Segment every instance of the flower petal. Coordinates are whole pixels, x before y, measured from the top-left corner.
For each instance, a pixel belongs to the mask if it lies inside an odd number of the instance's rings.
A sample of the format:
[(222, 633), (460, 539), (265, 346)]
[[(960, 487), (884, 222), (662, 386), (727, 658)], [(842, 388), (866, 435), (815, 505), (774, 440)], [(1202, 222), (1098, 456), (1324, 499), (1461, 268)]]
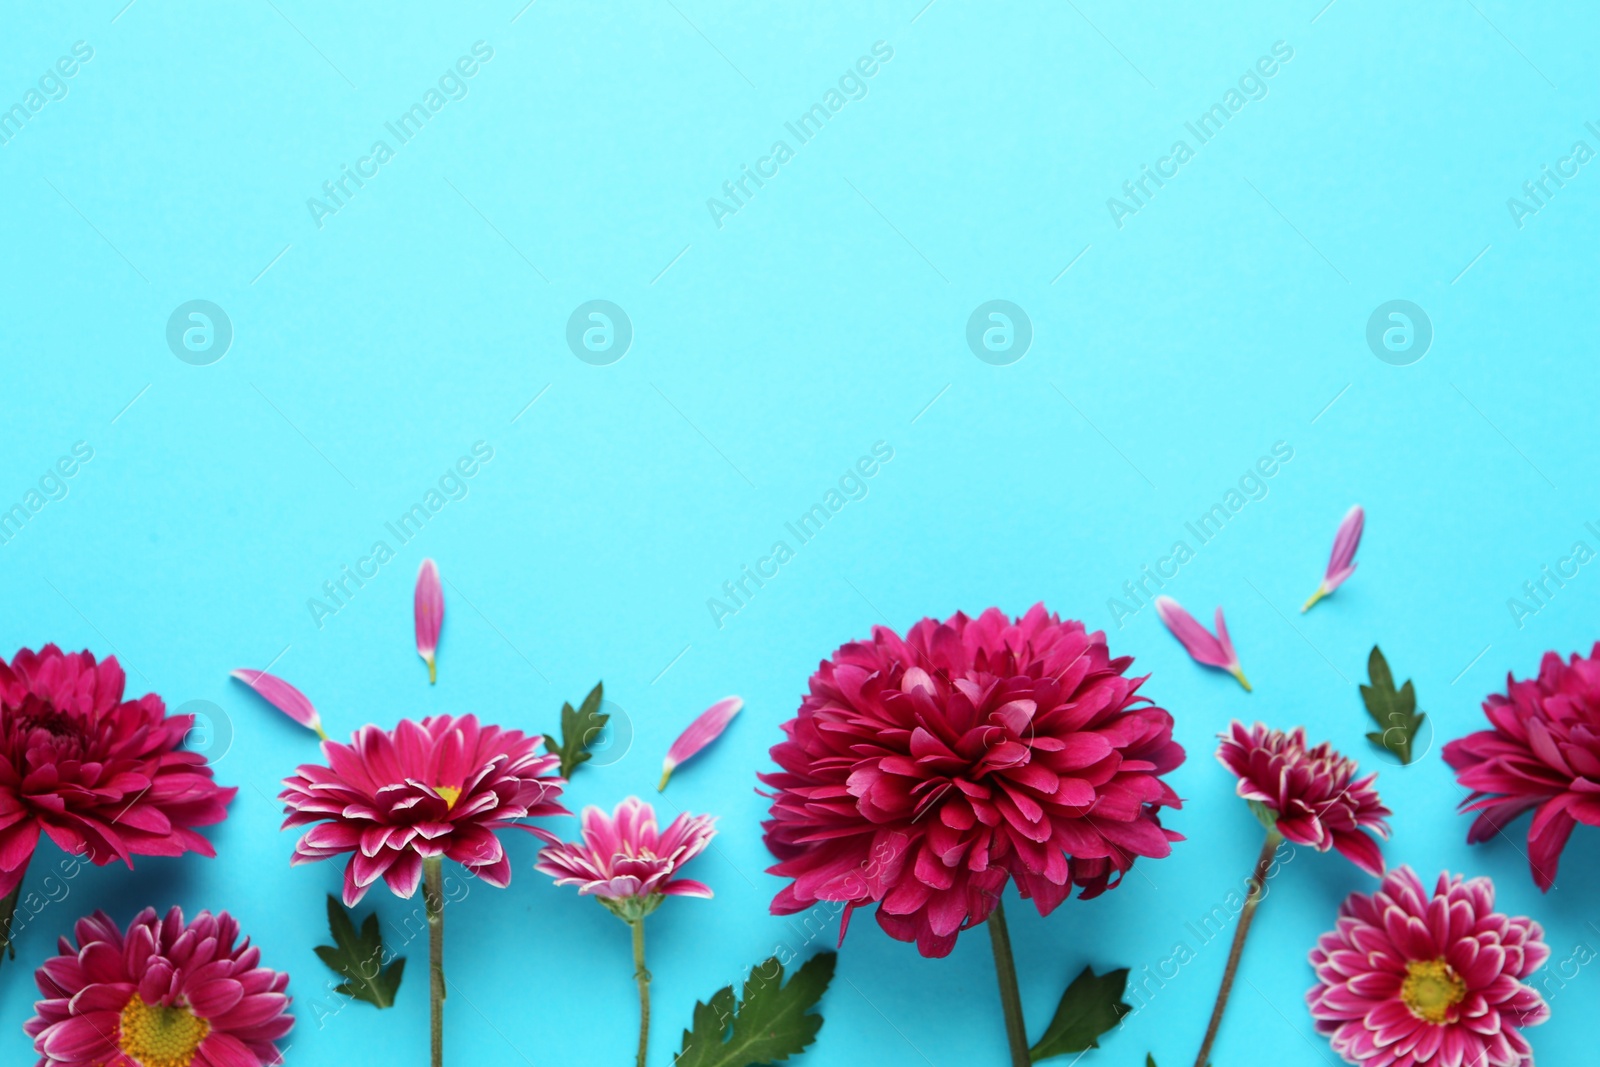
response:
[(435, 658), (444, 612), (444, 602), (439, 574), (434, 559), (428, 558), (423, 560), (418, 573), (414, 595), (414, 618), (417, 650), (428, 666), (430, 684), (436, 683), (436, 662)]

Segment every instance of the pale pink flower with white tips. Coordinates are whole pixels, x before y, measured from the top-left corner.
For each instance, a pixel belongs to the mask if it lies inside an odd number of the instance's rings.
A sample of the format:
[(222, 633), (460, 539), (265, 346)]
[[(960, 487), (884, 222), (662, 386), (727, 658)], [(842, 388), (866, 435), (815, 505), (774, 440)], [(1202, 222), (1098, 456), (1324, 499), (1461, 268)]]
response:
[(1303, 613), (1325, 596), (1329, 595), (1353, 574), (1357, 565), (1354, 560), (1364, 527), (1364, 509), (1359, 505), (1355, 505), (1347, 512), (1338, 529), (1324, 578), (1316, 590), (1301, 608)]
[(1193, 659), (1202, 664), (1225, 670), (1233, 676), (1248, 693), (1252, 688), (1243, 672), (1226, 627), (1222, 608), (1218, 606), (1215, 612), (1216, 633), (1215, 637), (1171, 597), (1161, 596), (1156, 598), (1155, 605), (1161, 620), (1180, 642)]
[(231, 672), (231, 676), (247, 685), (271, 705), (299, 724), (313, 731), (324, 740), (328, 739), (317, 710), (309, 699), (298, 689), (284, 680), (266, 672), (250, 669), (241, 669)]
[(719, 737), (743, 706), (743, 699), (737, 696), (730, 696), (718, 701), (696, 718), (673, 743), (663, 762), (663, 772), (657, 791), (664, 790), (674, 770)]
[(555, 884), (577, 886), (580, 894), (594, 896), (625, 920), (642, 917), (670, 895), (710, 898), (713, 891), (700, 881), (677, 877), (682, 867), (705, 850), (715, 833), (713, 816), (680, 814), (665, 830), (659, 830), (654, 808), (633, 796), (621, 802), (611, 816), (593, 805), (582, 811), (582, 842), (554, 843), (542, 848), (535, 869), (555, 877)]
[(419, 569), (414, 594), (414, 617), (416, 641), (419, 656), (428, 664), (430, 685), (436, 683), (436, 653), (444, 611), (444, 604), (439, 574), (435, 561), (430, 558), (423, 561)]
[(1550, 1010), (1538, 992), (1524, 981), (1547, 961), (1549, 954), (1539, 923), (1495, 912), (1492, 881), (1441, 874), (1431, 896), (1409, 866), (1391, 871), (1375, 894), (1354, 893), (1342, 904), (1336, 929), (1323, 935), (1309, 957), (1318, 981), (1306, 997), (1317, 1031), (1329, 1037), (1333, 1048), (1346, 1062), (1364, 1067), (1534, 1067), (1532, 1048), (1519, 1030), (1547, 1021)]

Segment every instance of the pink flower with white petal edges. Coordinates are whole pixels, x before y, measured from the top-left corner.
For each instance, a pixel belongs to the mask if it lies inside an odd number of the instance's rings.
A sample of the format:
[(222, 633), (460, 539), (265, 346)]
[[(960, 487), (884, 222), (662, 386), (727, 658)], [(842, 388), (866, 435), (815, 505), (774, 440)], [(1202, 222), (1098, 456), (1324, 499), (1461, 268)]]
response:
[(1162, 621), (1196, 662), (1228, 671), (1248, 693), (1252, 688), (1243, 672), (1226, 627), (1222, 608), (1218, 606), (1215, 611), (1216, 637), (1207, 631), (1180, 604), (1169, 596), (1156, 597), (1155, 606)]
[(1238, 777), (1237, 795), (1264, 806), (1275, 818), (1276, 829), (1286, 840), (1325, 852), (1332, 848), (1375, 877), (1384, 874), (1384, 863), (1379, 847), (1369, 832), (1387, 839), (1389, 831), (1386, 818), (1393, 813), (1382, 804), (1373, 785), (1377, 774), (1356, 780), (1357, 764), (1334, 750), (1329, 742), (1307, 749), (1303, 727), (1286, 734), (1258, 723), (1248, 728), (1236, 720), (1222, 737), (1217, 756), (1222, 765)]
[(633, 796), (621, 802), (611, 815), (592, 805), (582, 811), (582, 842), (549, 844), (541, 850), (535, 868), (554, 877), (556, 886), (577, 885), (580, 894), (594, 896), (624, 919), (650, 913), (666, 895), (711, 898), (712, 890), (700, 881), (676, 877), (683, 866), (705, 850), (715, 833), (713, 816), (680, 814), (665, 830), (659, 830), (654, 808)]
[(1375, 894), (1351, 894), (1341, 907), (1336, 929), (1323, 935), (1308, 957), (1318, 980), (1306, 997), (1317, 1031), (1330, 1037), (1333, 1049), (1348, 1063), (1367, 1067), (1534, 1067), (1532, 1048), (1519, 1029), (1546, 1022), (1550, 1011), (1539, 993), (1522, 981), (1544, 964), (1550, 954), (1538, 922), (1494, 912), (1494, 886), (1488, 878), (1464, 879), (1442, 872), (1431, 897), (1409, 866), (1391, 871)]
[(1339, 526), (1323, 580), (1301, 609), (1303, 613), (1324, 597), (1330, 594), (1346, 581), (1354, 572), (1357, 564), (1353, 561), (1364, 529), (1364, 510), (1359, 504), (1349, 510)]
[(104, 911), (78, 921), (74, 931), (76, 942), (62, 937), (59, 955), (45, 962), (35, 975), (43, 996), (24, 1028), (40, 1057), (37, 1067), (266, 1067), (283, 1063), (277, 1044), (295, 1024), (288, 1010), (287, 975), (260, 967), (260, 950), (238, 940), (239, 924), (227, 913), (201, 912), (189, 923), (175, 906), (160, 920), (152, 907), (141, 911), (125, 933)]
[(493, 886), (508, 886), (512, 871), (497, 833), (515, 826), (552, 843), (558, 839), (544, 829), (520, 823), (523, 818), (571, 814), (557, 800), (566, 782), (550, 772), (560, 765), (558, 757), (544, 753), (542, 738), (480, 724), (472, 714), (458, 718), (445, 715), (414, 722), (404, 719), (392, 733), (370, 724), (357, 731), (350, 744), (322, 743), (330, 765), (302, 764), (278, 797), (286, 803), (285, 827), (312, 825), (295, 846), (294, 865), (350, 853), (343, 888), (344, 903), (353, 907), (380, 876), (397, 896), (412, 897), (422, 876), (424, 858), (445, 857), (458, 862)]

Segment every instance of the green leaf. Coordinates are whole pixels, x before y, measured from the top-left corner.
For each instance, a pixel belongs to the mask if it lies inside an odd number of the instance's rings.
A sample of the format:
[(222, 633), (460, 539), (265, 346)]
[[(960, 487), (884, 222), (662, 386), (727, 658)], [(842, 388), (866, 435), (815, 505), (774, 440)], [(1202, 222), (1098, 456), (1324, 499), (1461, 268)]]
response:
[(403, 976), (405, 958), (398, 958), (384, 967), (385, 954), (376, 912), (368, 915), (357, 932), (350, 915), (335, 896), (329, 894), (327, 905), (330, 930), (335, 946), (315, 946), (314, 951), (327, 966), (347, 980), (335, 988), (337, 992), (371, 1004), (380, 1009), (392, 1006)]
[(1375, 645), (1369, 656), (1370, 685), (1360, 685), (1360, 691), (1367, 710), (1380, 729), (1365, 735), (1373, 743), (1394, 753), (1403, 765), (1412, 761), (1412, 744), (1426, 716), (1416, 711), (1416, 699), (1412, 682), (1408, 679), (1400, 689), (1396, 690), (1390, 668), (1379, 647)]
[(1033, 1063), (1054, 1056), (1081, 1052), (1098, 1047), (1098, 1038), (1116, 1026), (1133, 1008), (1121, 1001), (1129, 971), (1125, 967), (1097, 976), (1087, 965), (1065, 991), (1043, 1036), (1029, 1052)]
[(587, 747), (597, 739), (608, 721), (609, 716), (600, 712), (603, 696), (603, 683), (597, 683), (577, 710), (569, 703), (564, 703), (561, 712), (561, 739), (559, 743), (554, 736), (547, 734), (543, 737), (548, 751), (560, 757), (560, 776), (569, 779), (575, 768), (592, 757)]
[(754, 968), (744, 984), (742, 1002), (736, 1004), (732, 985), (719, 989), (708, 1002), (695, 1004), (692, 1029), (684, 1031), (681, 1049), (673, 1067), (743, 1067), (780, 1063), (804, 1051), (815, 1039), (824, 1017), (809, 1011), (819, 1002), (834, 973), (836, 953), (827, 950), (812, 957), (797, 970), (785, 986), (783, 968), (775, 956)]

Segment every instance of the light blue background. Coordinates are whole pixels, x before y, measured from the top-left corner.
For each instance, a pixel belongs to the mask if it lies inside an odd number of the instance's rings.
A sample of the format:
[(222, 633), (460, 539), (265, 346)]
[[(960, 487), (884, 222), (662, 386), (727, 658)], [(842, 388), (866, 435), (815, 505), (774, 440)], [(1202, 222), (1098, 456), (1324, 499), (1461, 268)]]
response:
[[(632, 724), (631, 750), (576, 777), (572, 806), (653, 794), (663, 750), (690, 716), (730, 691), (749, 705), (718, 746), (677, 776), (663, 806), (719, 814), (717, 849), (695, 865), (717, 898), (672, 902), (649, 921), (657, 1016), (652, 1062), (668, 1064), (692, 1005), (781, 944), (806, 953), (833, 942), (771, 916), (754, 778), (819, 659), (873, 625), (1038, 601), (1104, 629), (1178, 721), (1183, 844), (1098, 901), (1068, 903), (1046, 921), (1013, 897), (1009, 911), (1034, 1036), (1081, 966), (1155, 968), (1250, 869), (1259, 831), (1210, 753), (1232, 716), (1304, 725), (1372, 767), (1395, 814), (1390, 860), (1495, 877), (1503, 907), (1545, 923), (1557, 965), (1599, 938), (1600, 832), (1577, 831), (1549, 895), (1533, 889), (1521, 836), (1470, 849), (1439, 743), (1479, 727), (1482, 695), (1599, 636), (1600, 564), (1589, 564), (1519, 629), (1505, 603), (1600, 523), (1593, 396), (1598, 172), (1592, 162), (1519, 230), (1505, 203), (1600, 120), (1596, 23), (1586, 5), (1352, 0), (1194, 4), (890, 2), (768, 5), (656, 0), (609, 6), (514, 0), (370, 14), (292, 0), (214, 4), (102, 0), (68, 10), (7, 3), (0, 43), (0, 103), (9, 106), (80, 39), (95, 56), (1, 151), (1, 504), (8, 507), (80, 439), (95, 457), (0, 553), (0, 649), (54, 642), (121, 655), (134, 691), (219, 704), (234, 736), (216, 774), (241, 792), (214, 839), (220, 856), (91, 870), (27, 928), (0, 974), (0, 1059), (24, 1062), (34, 967), (78, 915), (102, 906), (124, 921), (143, 904), (232, 909), (297, 996), (291, 1064), (424, 1063), (427, 1000), (420, 940), (396, 1011), (353, 1005), (318, 1027), (328, 973), (314, 957), (337, 864), (290, 870), (275, 784), (317, 746), (227, 678), (230, 668), (267, 665), (311, 694), (334, 732), (448, 710), (540, 732), (599, 678)], [(635, 1021), (626, 929), (532, 869), (532, 840), (517, 836), (510, 890), (478, 889), (448, 916), (450, 1063), (630, 1063)], [(947, 960), (924, 960), (858, 915), (808, 1065), (1004, 1063), (989, 944), (973, 931)], [(1345, 894), (1374, 883), (1338, 857), (1300, 853), (1263, 906), (1215, 1062), (1333, 1063), (1303, 1006), (1307, 952)], [(1255, 694), (1192, 664), (1147, 608), (1116, 627), (1107, 603), (1279, 440), (1295, 456), (1167, 588), (1200, 616), (1223, 603)], [(1190, 1063), (1227, 951), (1210, 944), (1086, 1063)], [(1295, 58), (1120, 231), (1105, 204), (1279, 40)], [(495, 56), (338, 214), (315, 225), (305, 204), (480, 39)], [(480, 439), (495, 458), (335, 616), (315, 626), (306, 604)], [(736, 615), (714, 626), (707, 603), (880, 439), (895, 458)], [(719, 230), (705, 205), (881, 39), (895, 54), (830, 124)], [(1439, 737), (1409, 770), (1381, 764), (1355, 688), (1375, 640), (1416, 687)], [(1591, 1053), (1593, 967), (1550, 989), (1553, 1021), (1530, 1034), (1541, 1063), (1572, 1063)], [(994, 297), (1026, 308), (1036, 337), (1020, 363), (991, 367), (965, 347), (967, 314)], [(1436, 337), (1421, 363), (1390, 367), (1365, 346), (1368, 313), (1397, 297), (1425, 307)], [(563, 341), (570, 311), (596, 297), (626, 308), (636, 337), (620, 363), (588, 366)], [(427, 555), (449, 580), (439, 685), (430, 689), (411, 643), (411, 579)], [(167, 316), (191, 298), (225, 307), (236, 337), (220, 363), (191, 367), (166, 348)], [(1358, 575), (1304, 618), (1339, 517), (1356, 501), (1370, 514)], [(389, 923), (408, 905), (370, 896)]]

